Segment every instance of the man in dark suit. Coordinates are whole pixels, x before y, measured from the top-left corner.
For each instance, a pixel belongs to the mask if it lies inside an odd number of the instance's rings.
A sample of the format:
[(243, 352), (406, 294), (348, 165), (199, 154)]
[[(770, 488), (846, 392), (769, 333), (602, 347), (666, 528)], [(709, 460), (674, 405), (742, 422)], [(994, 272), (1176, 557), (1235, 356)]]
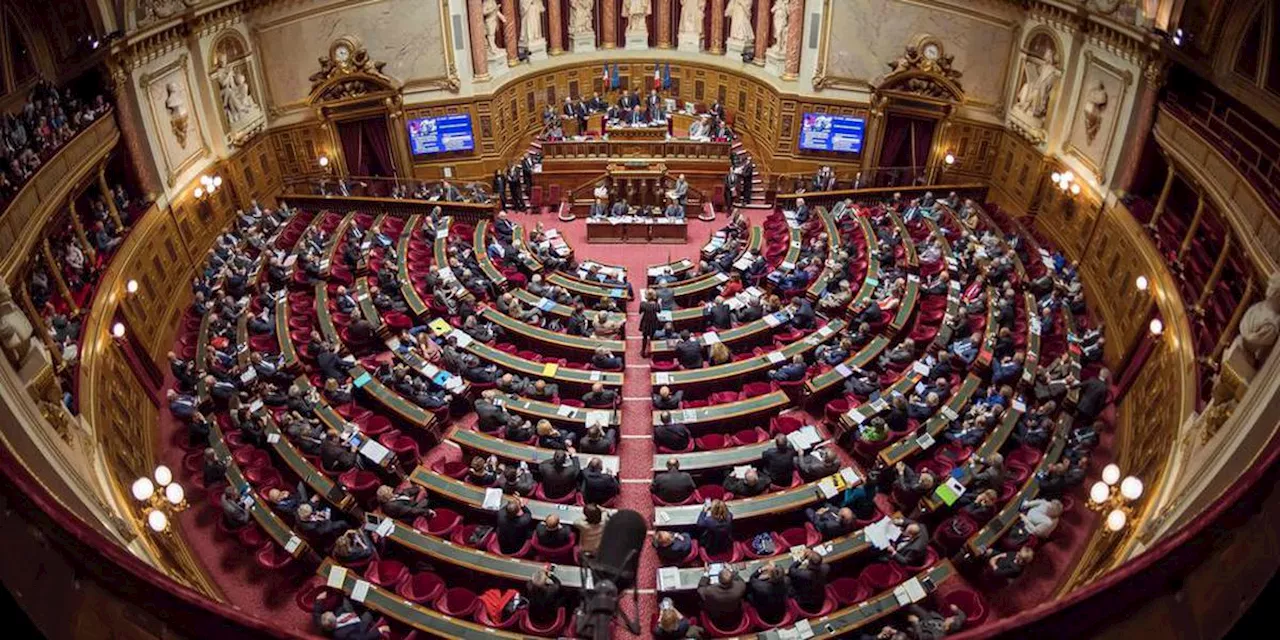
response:
[(691, 434), (686, 425), (673, 422), (673, 418), (669, 411), (662, 411), (660, 415), (660, 424), (654, 429), (654, 443), (673, 451), (682, 451), (688, 447), (691, 441)]
[(656, 474), (651, 484), (651, 493), (665, 502), (672, 504), (682, 503), (690, 497), (697, 488), (691, 475), (680, 470), (678, 458), (672, 457), (666, 461), (666, 471)]
[(494, 173), (492, 184), (493, 193), (499, 197), (501, 210), (505, 211), (508, 207), (507, 184), (507, 177), (501, 169), (497, 169)]
[(669, 387), (664, 385), (660, 388), (658, 392), (652, 395), (652, 400), (655, 410), (663, 411), (678, 410), (683, 400), (683, 390), (677, 391), (673, 393)]
[(521, 211), (525, 211), (526, 209), (521, 181), (521, 172), (518, 166), (513, 164), (508, 170), (507, 177), (507, 185), (511, 198), (511, 206), (514, 210)]
[(804, 379), (807, 368), (802, 355), (796, 354), (791, 361), (784, 364), (773, 370), (768, 373), (769, 378), (776, 382), (796, 382)]
[(850, 508), (842, 508), (837, 510), (829, 506), (824, 506), (818, 509), (806, 509), (806, 515), (809, 521), (826, 540), (850, 533), (854, 525), (854, 514)]
[(1076, 410), (1081, 422), (1085, 424), (1091, 423), (1105, 410), (1109, 392), (1109, 381), (1110, 373), (1108, 369), (1104, 368), (1099, 371), (1097, 376), (1081, 384)]
[(556, 450), (551, 459), (542, 461), (538, 467), (540, 481), (544, 493), (548, 498), (555, 499), (560, 498), (574, 491), (578, 487), (580, 471), (576, 458), (570, 458), (565, 450)]
[(569, 528), (561, 524), (559, 516), (552, 513), (536, 526), (534, 535), (538, 544), (547, 548), (560, 548), (568, 545), (572, 540), (572, 534)]
[(900, 519), (894, 522), (902, 528), (902, 532), (889, 551), (888, 556), (892, 559), (904, 565), (919, 565), (924, 561), (927, 555), (929, 536), (927, 529), (923, 524), (905, 519)]
[(703, 349), (699, 342), (692, 340), (688, 331), (683, 331), (681, 337), (674, 349), (677, 360), (681, 366), (687, 369), (697, 369), (703, 367)]
[(652, 543), (659, 560), (665, 565), (677, 564), (684, 560), (692, 550), (692, 538), (689, 533), (662, 530), (654, 534)]
[(751, 467), (740, 477), (731, 474), (724, 482), (724, 489), (736, 497), (753, 497), (761, 494), (768, 490), (772, 481), (767, 473), (762, 473)]
[(810, 549), (805, 555), (803, 559), (794, 561), (788, 571), (793, 595), (798, 605), (809, 611), (821, 609), (826, 597), (826, 587), (830, 566), (824, 563), (822, 555)]
[(582, 473), (581, 490), (584, 503), (604, 504), (615, 497), (620, 493), (620, 482), (616, 476), (606, 471), (603, 467), (603, 461), (599, 458), (592, 458)]
[(798, 461), (798, 469), (803, 479), (807, 482), (811, 482), (839, 471), (841, 466), (840, 460), (830, 448), (822, 447), (814, 450), (808, 454), (801, 457)]
[(497, 514), (496, 527), (500, 552), (509, 555), (519, 552), (533, 531), (533, 519), (529, 510), (519, 498), (507, 498), (502, 508)]
[(367, 611), (362, 615), (357, 614), (351, 601), (345, 597), (339, 597), (336, 607), (327, 610), (326, 605), (332, 601), (328, 598), (316, 598), (313, 607), (313, 624), (334, 640), (378, 640), (391, 632), (387, 625), (375, 627), (376, 622), (372, 613)]
[(541, 624), (554, 619), (561, 604), (561, 583), (559, 579), (548, 571), (544, 569), (534, 574), (525, 585), (525, 595), (529, 602), (528, 615), (537, 622)]
[(715, 297), (714, 303), (705, 308), (704, 314), (708, 319), (710, 326), (720, 330), (726, 330), (732, 327), (732, 311), (726, 303), (723, 297)]
[(805, 296), (800, 296), (793, 305), (791, 323), (793, 327), (804, 330), (816, 327), (816, 313), (810, 301)]
[(611, 407), (616, 404), (618, 397), (617, 391), (610, 389), (606, 389), (602, 383), (597, 382), (593, 384), (591, 391), (585, 394), (582, 399), (583, 403), (588, 407)]
[(586, 435), (577, 443), (577, 449), (585, 454), (608, 455), (616, 448), (616, 430), (608, 429), (600, 424), (592, 424), (587, 430)]
[(757, 569), (748, 582), (746, 598), (751, 605), (755, 607), (763, 621), (772, 622), (780, 620), (786, 613), (789, 595), (789, 590), (785, 572), (770, 561)]
[(735, 627), (740, 621), (743, 614), (742, 604), (747, 588), (746, 582), (731, 567), (725, 567), (720, 572), (713, 585), (711, 576), (702, 576), (697, 590), (701, 603), (701, 609), (718, 627), (727, 629)]
[(321, 444), (320, 451), (321, 464), (324, 469), (339, 472), (348, 471), (356, 465), (356, 454), (340, 442), (336, 433), (329, 433)]
[(474, 404), (474, 410), (478, 418), (477, 429), (486, 433), (493, 433), (505, 426), (508, 422), (509, 416), (507, 411), (492, 402), (498, 396), (495, 390), (485, 390), (482, 394), (481, 398), (476, 400)]
[(762, 454), (761, 466), (770, 477), (784, 483), (789, 482), (793, 474), (797, 453), (784, 434), (779, 434), (774, 439), (775, 447), (765, 450)]

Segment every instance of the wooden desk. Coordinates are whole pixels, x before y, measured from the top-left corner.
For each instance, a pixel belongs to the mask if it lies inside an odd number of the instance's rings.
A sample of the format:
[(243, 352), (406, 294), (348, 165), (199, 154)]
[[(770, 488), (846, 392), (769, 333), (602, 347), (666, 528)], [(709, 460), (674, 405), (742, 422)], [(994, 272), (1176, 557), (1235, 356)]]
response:
[(620, 426), (620, 412), (616, 410), (602, 409), (592, 409), (553, 404), (509, 394), (502, 394), (497, 403), (510, 412), (523, 416), (535, 422), (542, 419), (571, 428), (578, 433), (583, 433), (589, 425), (587, 423), (587, 414), (608, 414), (607, 426), (614, 427)]
[(350, 370), (354, 385), (359, 390), (364, 392), (393, 414), (406, 423), (424, 431), (433, 432), (436, 425), (436, 419), (431, 413), (419, 406), (407, 400), (394, 391), (383, 385), (372, 373), (367, 371), (362, 366), (358, 365)]
[(401, 283), (400, 292), (406, 303), (412, 316), (419, 319), (428, 313), (428, 309), (420, 294), (416, 289), (409, 271), (409, 251), (413, 234), (420, 224), (422, 217), (415, 214), (409, 218), (402, 229), (398, 239), (397, 250), (399, 256), (398, 269), (398, 275)]
[(665, 141), (668, 136), (668, 127), (664, 125), (660, 126), (646, 126), (634, 127), (606, 125), (605, 133), (610, 141), (622, 142), (627, 141)]
[(473, 235), (473, 250), (478, 264), (484, 277), (492, 282), (498, 291), (507, 290), (508, 282), (506, 278), (493, 262), (487, 253), (486, 238), (489, 224), (489, 220), (480, 220), (475, 224)]
[(565, 274), (561, 272), (556, 272), (546, 277), (545, 282), (563, 287), (572, 294), (602, 300), (606, 298), (613, 298), (619, 300), (631, 300), (632, 292), (624, 285), (620, 286), (585, 281)]
[[(735, 521), (780, 513), (797, 512), (804, 507), (824, 499), (818, 487), (818, 482), (810, 482), (790, 489), (764, 494), (754, 497), (725, 501)], [(703, 510), (703, 504), (655, 508), (654, 525), (660, 528), (687, 527), (695, 525), (699, 516)], [(865, 481), (865, 476), (854, 469), (855, 473)]]
[(320, 330), (320, 336), (324, 341), (341, 348), (343, 342), (333, 321), (329, 307), (328, 285), (322, 281), (314, 284), (314, 302), (316, 313), (316, 321)]
[[(988, 436), (970, 458), (970, 462), (976, 458), (987, 459), (993, 454), (999, 452), (1024, 413), (1011, 407), (1005, 410), (1005, 414), (999, 425)], [(964, 464), (953, 470), (953, 477), (964, 486), (968, 487), (973, 478), (972, 467), (968, 464)], [(945, 504), (935, 491), (924, 496), (921, 503), (926, 510), (933, 511), (943, 508)]]
[(1071, 431), (1072, 413), (1063, 412), (1047, 449), (1031, 475), (1025, 480), (1023, 485), (988, 523), (976, 532), (966, 543), (966, 550), (976, 556), (981, 556), (999, 541), (1018, 519), (1022, 504), (1036, 497), (1039, 491), (1039, 474), (1047, 469), (1049, 465), (1057, 462), (1065, 448), (1067, 434)]
[(282, 295), (276, 303), (275, 312), (275, 330), (278, 344), (285, 368), (290, 368), (298, 365), (299, 357), (288, 325), (289, 309), (289, 303), (287, 295)]
[[(707, 428), (729, 422), (738, 422), (741, 428), (746, 428), (758, 421), (762, 421), (790, 405), (790, 400), (784, 391), (779, 390), (739, 401), (709, 406), (671, 411), (672, 422), (685, 424), (692, 430), (699, 428)], [(661, 411), (653, 410), (652, 423), (655, 428), (661, 424)]]
[[(824, 400), (827, 394), (843, 385), (847, 377), (838, 368), (834, 367), (809, 379), (806, 383), (807, 396), (819, 400)], [(890, 343), (889, 339), (883, 336), (875, 336), (861, 349), (842, 362), (840, 366), (851, 369), (864, 367), (877, 359)]]
[[(770, 359), (770, 353), (755, 357), (701, 369), (669, 372), (658, 372), (651, 374), (651, 382), (655, 388), (666, 385), (676, 389), (729, 383), (740, 384), (774, 367), (775, 361)], [(833, 319), (824, 327), (806, 337), (774, 352), (783, 358), (777, 362), (791, 359), (794, 355), (805, 354), (824, 342), (841, 333), (846, 327), (846, 323), (839, 319)]]
[(686, 259), (682, 259), (677, 261), (661, 265), (656, 265), (648, 268), (647, 273), (648, 283), (652, 285), (656, 283), (657, 277), (664, 275), (673, 275), (679, 280), (684, 279), (684, 275), (695, 268), (696, 264), (692, 260)]
[[(535, 295), (522, 288), (515, 288), (508, 291), (524, 304), (540, 309), (544, 312), (564, 318), (570, 317), (573, 313), (573, 308)], [(626, 317), (624, 312), (610, 312), (609, 316), (612, 322), (621, 322), (625, 328)], [(599, 312), (588, 312), (592, 317)]]
[(414, 214), (429, 214), (432, 209), (439, 206), (444, 214), (472, 223), (482, 220), (491, 220), (497, 211), (498, 204), (496, 199), (492, 202), (483, 203), (436, 201), (407, 198), (403, 199), (357, 196), (290, 194), (281, 198), (303, 210), (322, 211), (379, 211), (393, 216), (405, 218)]
[[(666, 470), (666, 461), (675, 456), (680, 460), (680, 470), (692, 473), (704, 470), (728, 470), (735, 466), (758, 463), (765, 451), (776, 446), (772, 438), (770, 438), (758, 443), (714, 450), (675, 454), (655, 453), (652, 470), (655, 474)], [(812, 426), (802, 427), (800, 431), (811, 430), (816, 434), (816, 428)]]
[[(410, 481), (427, 489), (434, 498), (445, 499), (477, 509), (483, 509), (485, 488), (463, 482), (434, 472), (419, 466), (410, 475)], [(564, 505), (534, 500), (526, 500), (532, 516), (536, 520), (543, 520), (551, 514), (557, 514), (562, 522), (571, 523), (583, 517), (582, 507), (571, 505)], [(612, 513), (612, 509), (603, 509), (607, 513)]]
[(464, 348), (468, 352), (473, 354), (482, 360), (496, 365), (506, 371), (528, 377), (544, 379), (549, 382), (554, 382), (561, 386), (563, 391), (578, 393), (584, 392), (597, 382), (601, 383), (607, 388), (621, 389), (623, 381), (623, 372), (605, 372), (557, 366), (552, 372), (548, 372), (548, 364), (532, 361), (511, 353), (499, 350), (478, 341), (473, 341)]
[(702, 302), (711, 298), (718, 294), (723, 284), (729, 280), (730, 276), (722, 272), (710, 272), (681, 282), (667, 285), (677, 302), (683, 305)]
[(318, 469), (303, 455), (280, 429), (268, 411), (264, 411), (260, 414), (266, 417), (266, 426), (265, 431), (270, 447), (280, 459), (312, 492), (342, 511), (351, 512), (356, 505), (353, 497), (347, 491)]
[(641, 218), (611, 221), (607, 218), (588, 218), (587, 223), (587, 242), (594, 244), (683, 244), (687, 242), (687, 224), (684, 219), (674, 218)]
[(411, 603), (399, 595), (367, 582), (355, 572), (348, 571), (333, 560), (327, 558), (316, 571), (322, 582), (327, 582), (334, 571), (340, 570), (343, 576), (341, 590), (348, 598), (359, 583), (369, 584), (363, 606), (382, 615), (434, 637), (455, 638), (462, 640), (483, 640), (497, 638), (516, 640), (535, 640), (531, 637), (482, 626), (442, 614), (428, 607)]
[[(714, 332), (717, 339), (732, 350), (737, 351), (741, 348), (765, 342), (772, 336), (775, 327), (770, 325), (768, 320), (762, 318), (757, 320), (739, 325), (726, 330)], [(656, 340), (651, 343), (652, 357), (674, 357), (674, 350), (680, 339), (670, 339)], [(706, 345), (706, 332), (698, 338)], [(782, 312), (775, 312), (775, 317)]]
[(307, 554), (310, 548), (308, 544), (293, 532), (291, 528), (275, 513), (267, 506), (262, 497), (249, 483), (234, 460), (216, 420), (210, 420), (210, 445), (218, 459), (224, 462), (226, 466), (225, 477), (229, 485), (236, 490), (238, 494), (247, 496), (252, 500), (247, 509), (255, 521), (275, 544), (295, 558), (300, 558)]
[(494, 554), (465, 545), (459, 545), (443, 539), (425, 534), (400, 522), (393, 520), (393, 529), (386, 539), (401, 547), (449, 564), (495, 577), (524, 582), (548, 566), (564, 587), (577, 589), (582, 587), (579, 566), (528, 561)]
[[(891, 466), (906, 459), (925, 448), (921, 446), (919, 437), (906, 437), (881, 450), (878, 456), (886, 466)], [(963, 415), (971, 399), (982, 382), (976, 374), (970, 373), (944, 407), (952, 412), (958, 417)], [(937, 439), (951, 421), (946, 416), (943, 408), (941, 408), (922, 425), (932, 438)]]
[[(842, 241), (838, 226), (832, 214), (824, 207), (818, 207), (817, 212), (823, 225), (823, 231), (827, 234), (828, 248), (828, 262), (842, 247)], [(836, 274), (824, 263), (823, 269), (815, 280), (807, 289), (806, 294), (811, 300), (816, 301), (826, 292), (831, 281), (835, 278)]]
[(625, 358), (626, 344), (621, 340), (608, 340), (578, 336), (565, 333), (555, 332), (528, 324), (500, 312), (496, 308), (488, 307), (480, 312), (480, 317), (503, 329), (512, 340), (541, 353), (552, 355), (562, 354), (581, 360), (589, 359), (599, 347), (603, 347), (620, 358)]
[[(455, 443), (465, 450), (479, 452), (509, 461), (524, 462), (531, 466), (535, 466), (546, 460), (552, 459), (557, 450), (541, 448), (529, 445), (513, 442), (470, 429), (456, 427), (447, 435), (448, 440)], [(569, 457), (577, 459), (581, 468), (585, 468), (592, 458), (599, 458), (606, 469), (619, 470), (620, 459), (616, 456), (587, 454), (573, 454)]]

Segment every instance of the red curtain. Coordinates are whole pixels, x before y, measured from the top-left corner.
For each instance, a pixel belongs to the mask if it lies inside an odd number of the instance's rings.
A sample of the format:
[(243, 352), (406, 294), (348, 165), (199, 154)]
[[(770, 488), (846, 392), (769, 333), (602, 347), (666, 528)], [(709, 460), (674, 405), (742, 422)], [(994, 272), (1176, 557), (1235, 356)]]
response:
[(928, 159), (937, 122), (932, 120), (890, 115), (886, 120), (886, 126), (882, 145), (879, 166), (883, 168), (905, 169), (901, 171), (886, 172), (889, 176), (882, 177), (877, 183), (882, 184), (885, 179), (892, 178), (891, 182), (898, 184), (911, 184), (915, 178), (924, 174)]
[(385, 118), (378, 117), (338, 123), (338, 130), (349, 175), (356, 176), (395, 176), (395, 171)]

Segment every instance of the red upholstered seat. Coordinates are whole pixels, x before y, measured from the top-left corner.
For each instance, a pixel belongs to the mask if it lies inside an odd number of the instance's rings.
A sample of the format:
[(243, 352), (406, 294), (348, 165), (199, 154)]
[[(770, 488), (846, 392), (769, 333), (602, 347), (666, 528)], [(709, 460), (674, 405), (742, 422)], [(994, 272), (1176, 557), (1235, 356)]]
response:
[(520, 620), (520, 628), (522, 632), (533, 635), (545, 637), (559, 637), (565, 628), (566, 614), (564, 607), (557, 608), (555, 617), (550, 620), (539, 623), (533, 620), (530, 616), (526, 615)]
[(790, 612), (798, 619), (804, 619), (820, 617), (824, 616), (835, 610), (838, 602), (828, 593), (820, 608), (816, 610), (809, 610), (805, 608), (793, 599), (789, 601), (788, 606)]
[(295, 595), (295, 605), (300, 609), (308, 614), (314, 611), (315, 602), (320, 599), (326, 597), (327, 589), (325, 582), (317, 576), (310, 579), (299, 588)]
[(657, 445), (657, 450), (660, 454), (683, 453), (693, 452), (696, 443), (691, 439), (685, 448), (677, 451), (673, 450), (661, 445)]
[(805, 526), (788, 528), (774, 535), (782, 540), (784, 550), (797, 546), (804, 546), (809, 547), (822, 542), (822, 535), (814, 528), (812, 524), (806, 523)]
[(965, 613), (966, 617), (965, 628), (975, 627), (983, 623), (988, 615), (988, 610), (980, 595), (976, 592), (968, 589), (960, 588), (949, 592), (941, 597), (942, 608), (945, 612), (952, 604)]
[(573, 491), (563, 496), (555, 497), (550, 497), (546, 495), (540, 483), (535, 489), (534, 498), (538, 500), (560, 504), (573, 504), (577, 501), (578, 495), (578, 491)]
[(257, 564), (264, 569), (273, 570), (281, 570), (293, 562), (293, 556), (277, 545), (272, 543), (262, 547), (257, 553), (255, 557)]
[(844, 607), (866, 600), (872, 593), (870, 589), (855, 577), (844, 576), (837, 578), (827, 585), (828, 597), (834, 599), (838, 606)]
[(389, 418), (381, 415), (374, 414), (367, 418), (365, 422), (361, 423), (361, 431), (366, 435), (376, 437), (386, 432), (392, 428), (392, 424)]
[(712, 451), (721, 449), (726, 447), (728, 443), (727, 439), (723, 434), (711, 433), (695, 438), (696, 448), (699, 451)]
[(446, 590), (436, 603), (437, 611), (458, 618), (469, 619), (473, 616), (480, 605), (477, 595), (472, 591), (464, 587), (454, 587)]
[(403, 563), (395, 560), (379, 559), (371, 562), (364, 572), (364, 577), (374, 584), (390, 590), (395, 590), (403, 583), (409, 580), (410, 573)]
[(420, 517), (414, 522), (414, 528), (433, 536), (447, 538), (462, 523), (462, 516), (456, 512), (446, 508), (435, 508), (432, 518)]
[(469, 468), (465, 462), (461, 461), (453, 461), (437, 458), (431, 465), (432, 471), (456, 480), (459, 480), (466, 476)]
[(727, 550), (716, 553), (710, 553), (705, 548), (701, 548), (699, 552), (699, 558), (704, 564), (727, 563), (735, 563), (741, 561), (745, 554), (743, 544), (739, 542), (735, 541)]
[(730, 628), (717, 627), (710, 617), (704, 613), (702, 616), (702, 625), (712, 637), (731, 637), (741, 635), (747, 632), (751, 627), (751, 620), (744, 613), (738, 624)]
[(734, 446), (745, 446), (762, 442), (770, 437), (762, 429), (758, 428), (747, 429), (741, 430), (733, 434), (730, 438)]
[(797, 418), (789, 416), (776, 416), (771, 421), (771, 425), (773, 433), (789, 434), (803, 427), (803, 422)]
[(243, 527), (236, 532), (239, 541), (241, 545), (249, 549), (257, 550), (269, 541), (269, 539), (263, 530), (259, 527), (255, 525)]
[(420, 604), (431, 604), (445, 592), (445, 582), (439, 575), (429, 572), (421, 572), (411, 576), (397, 586), (396, 593), (407, 600)]
[(843, 397), (831, 400), (824, 406), (824, 417), (830, 424), (838, 424), (842, 415), (849, 411), (851, 407), (849, 401)]
[(724, 500), (728, 494), (721, 485), (708, 484), (700, 486), (696, 491), (701, 500)]
[(901, 568), (896, 564), (890, 563), (879, 562), (866, 565), (858, 579), (874, 593), (884, 591), (902, 582), (904, 574)]
[(531, 540), (532, 548), (536, 558), (540, 561), (548, 562), (558, 564), (568, 564), (572, 562), (574, 554), (574, 549), (577, 541), (576, 534), (571, 532), (570, 539), (567, 544), (557, 547), (546, 547), (542, 545), (535, 539)]
[(514, 629), (518, 627), (527, 615), (528, 608), (517, 609), (514, 614), (503, 620), (499, 621), (490, 616), (487, 607), (482, 605), (476, 608), (475, 618), (478, 623), (485, 626), (503, 630)]
[(528, 557), (532, 551), (532, 538), (526, 541), (522, 547), (513, 553), (504, 553), (501, 549), (498, 537), (496, 535), (488, 537), (485, 550), (492, 554), (503, 557), (522, 558)]
[(742, 398), (750, 398), (768, 394), (773, 390), (770, 384), (765, 382), (749, 382), (744, 385), (741, 392)]
[(785, 610), (781, 618), (773, 620), (767, 620), (762, 617), (758, 610), (753, 607), (749, 604), (744, 604), (744, 611), (747, 618), (750, 622), (750, 628), (758, 630), (768, 630), (791, 625), (795, 619), (794, 615), (789, 608)]

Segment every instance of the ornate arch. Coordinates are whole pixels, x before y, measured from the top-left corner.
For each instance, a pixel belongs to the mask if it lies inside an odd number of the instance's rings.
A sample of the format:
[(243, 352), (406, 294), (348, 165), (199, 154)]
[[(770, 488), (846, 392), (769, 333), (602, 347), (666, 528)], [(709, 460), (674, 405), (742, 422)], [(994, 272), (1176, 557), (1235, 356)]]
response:
[(903, 55), (888, 64), (890, 71), (875, 84), (875, 92), (882, 97), (916, 100), (938, 105), (959, 105), (965, 101), (965, 93), (959, 81), (962, 73), (952, 67), (954, 56), (946, 54), (943, 43), (935, 37), (927, 34), (919, 36), (905, 48)]
[(320, 59), (320, 70), (310, 76), (312, 86), (307, 103), (318, 110), (352, 103), (391, 98), (398, 103), (401, 84), (382, 72), (386, 62), (373, 61), (358, 39), (352, 36), (345, 36), (334, 41), (330, 46), (328, 56)]

